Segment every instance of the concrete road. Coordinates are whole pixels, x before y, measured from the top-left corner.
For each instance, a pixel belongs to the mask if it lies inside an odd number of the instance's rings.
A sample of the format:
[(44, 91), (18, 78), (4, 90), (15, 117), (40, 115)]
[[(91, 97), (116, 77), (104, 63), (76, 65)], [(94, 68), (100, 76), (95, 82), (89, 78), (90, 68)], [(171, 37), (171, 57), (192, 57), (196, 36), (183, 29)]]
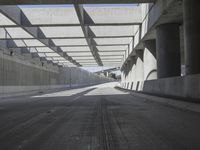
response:
[(200, 114), (175, 108), (143, 99), (118, 90), (114, 89), (112, 83), (108, 84), (59, 92), (55, 93), (40, 95), (32, 97), (25, 97), (12, 99), (0, 100), (0, 149), (3, 150), (200, 150)]

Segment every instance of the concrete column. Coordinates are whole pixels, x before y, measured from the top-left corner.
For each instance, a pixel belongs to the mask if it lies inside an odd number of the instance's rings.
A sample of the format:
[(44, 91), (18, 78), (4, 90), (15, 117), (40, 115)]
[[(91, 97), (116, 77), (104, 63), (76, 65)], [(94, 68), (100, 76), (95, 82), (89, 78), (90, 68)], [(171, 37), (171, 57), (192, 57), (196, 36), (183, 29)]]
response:
[(150, 40), (144, 41), (144, 45), (145, 47), (143, 59), (144, 59), (144, 80), (150, 80), (157, 79), (157, 68), (156, 53), (156, 41), (157, 40), (154, 39)]
[(144, 50), (137, 50), (136, 53), (136, 80), (139, 81), (143, 81), (144, 79), (144, 71), (143, 58), (143, 54)]
[(123, 72), (123, 86), (125, 89), (126, 80), (125, 69)]
[(127, 87), (128, 79), (128, 64), (126, 64), (125, 67), (125, 72), (124, 70), (125, 74), (125, 86), (126, 84), (125, 89)]
[(135, 56), (132, 56), (130, 62), (131, 60), (131, 65), (130, 76), (130, 80), (131, 84), (130, 89), (133, 89), (133, 85), (135, 80), (135, 63), (136, 59), (135, 61)]
[(184, 14), (184, 29), (185, 47), (185, 52), (186, 70), (186, 75), (195, 74), (199, 74), (200, 72), (200, 39), (199, 41), (200, 33), (200, 26), (199, 28), (200, 20), (200, 16), (199, 18), (200, 10), (200, 1), (198, 0), (183, 0)]
[(124, 75), (124, 71), (122, 69), (121, 74), (121, 81), (123, 88), (124, 86), (124, 81), (125, 83)]
[(130, 74), (129, 72), (130, 76), (130, 81), (133, 82), (132, 76), (133, 77), (132, 73), (133, 69), (132, 71), (134, 63), (133, 59), (131, 59), (130, 62), (131, 66), (130, 64)]
[(149, 51), (149, 53), (150, 51), (152, 55), (156, 58), (156, 40), (154, 39), (150, 39), (152, 40), (148, 40), (144, 41), (145, 49), (146, 47)]
[(179, 24), (171, 23), (169, 24), (165, 24), (157, 26), (156, 31), (156, 46), (157, 52), (156, 50), (157, 66), (157, 72), (158, 78), (164, 78), (176, 76), (180, 76), (181, 74), (181, 66), (180, 47), (180, 39), (179, 28)]
[(136, 75), (135, 90), (137, 91), (141, 91), (143, 86), (144, 76), (144, 67), (143, 58), (143, 54), (144, 50), (142, 48), (141, 50), (137, 50), (136, 53), (136, 69), (135, 71)]
[(131, 62), (129, 60), (127, 63), (127, 81), (126, 79), (127, 83), (127, 88), (129, 88), (130, 84), (130, 76), (131, 66)]

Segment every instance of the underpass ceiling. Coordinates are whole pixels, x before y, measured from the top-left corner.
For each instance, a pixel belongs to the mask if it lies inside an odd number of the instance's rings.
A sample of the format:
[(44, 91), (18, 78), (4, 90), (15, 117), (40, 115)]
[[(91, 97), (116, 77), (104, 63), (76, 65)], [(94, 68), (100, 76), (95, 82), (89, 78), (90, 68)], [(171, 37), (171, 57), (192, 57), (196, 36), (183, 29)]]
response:
[[(122, 0), (55, 0), (57, 1), (53, 0), (1, 0), (1, 5), (11, 5), (28, 4), (37, 4), (35, 5), (44, 4), (111, 4), (122, 3)], [(133, 3), (149, 3), (157, 1), (155, 0), (123, 0), (123, 3), (128, 3), (126, 4)]]
[(136, 32), (136, 27), (138, 27), (142, 21), (141, 10), (140, 5), (131, 4), (127, 5), (80, 5), (77, 4), (73, 5), (44, 5), (0, 6), (0, 42), (6, 42), (6, 45), (1, 47), (16, 50), (22, 49), (30, 53), (37, 53), (39, 57), (58, 64), (61, 65), (66, 66), (113, 66), (120, 67), (126, 52), (127, 51), (130, 43), (133, 39)]

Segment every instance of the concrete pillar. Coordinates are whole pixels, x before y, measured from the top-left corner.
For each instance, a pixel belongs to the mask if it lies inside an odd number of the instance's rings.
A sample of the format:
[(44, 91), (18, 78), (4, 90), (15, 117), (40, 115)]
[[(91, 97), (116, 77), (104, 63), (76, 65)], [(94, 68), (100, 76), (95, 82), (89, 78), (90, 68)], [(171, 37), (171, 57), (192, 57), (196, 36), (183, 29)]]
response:
[(128, 62), (125, 67), (125, 83), (126, 87), (124, 88), (127, 88), (128, 82), (128, 70), (129, 72), (128, 67)]
[(126, 79), (125, 78), (125, 71), (123, 69), (123, 87), (125, 88)]
[(121, 84), (123, 88), (124, 86), (124, 73), (122, 69), (121, 71)]
[(129, 60), (127, 63), (127, 79), (126, 80), (127, 84), (127, 88), (129, 88), (130, 84), (130, 76), (131, 66), (131, 62)]
[(127, 80), (128, 68), (128, 66), (126, 62), (124, 69), (125, 77), (125, 83)]
[(200, 33), (200, 26), (199, 28), (200, 20), (200, 16), (199, 18), (200, 10), (200, 1), (198, 0), (183, 0), (183, 4), (184, 10), (183, 8), (184, 20), (184, 29), (185, 47), (185, 52), (186, 70), (186, 75), (195, 74), (199, 74), (200, 72), (200, 39), (199, 41)]
[(154, 39), (150, 40), (144, 41), (144, 45), (145, 47), (143, 59), (144, 59), (144, 80), (150, 80), (157, 79), (157, 68), (156, 53), (156, 41), (157, 40)]
[(143, 61), (143, 54), (144, 50), (137, 50), (136, 53), (136, 80), (139, 81), (143, 81), (144, 79), (144, 69), (143, 66), (144, 68)]
[(132, 58), (134, 57), (131, 57), (130, 62), (130, 70), (129, 74), (130, 86), (130, 90), (132, 87), (132, 83), (134, 82), (133, 77), (133, 67), (135, 63), (134, 59)]
[(150, 51), (152, 55), (156, 58), (156, 40), (154, 39), (150, 39), (152, 40), (148, 40), (144, 41), (144, 42), (145, 49), (146, 47), (149, 51), (149, 53)]
[(143, 54), (144, 50), (142, 48), (141, 50), (137, 50), (136, 53), (136, 69), (135, 71), (136, 75), (135, 90), (137, 91), (141, 91), (143, 86), (144, 76), (144, 67), (143, 58)]
[(130, 84), (131, 82), (130, 89), (134, 88), (133, 87), (133, 84), (135, 80), (135, 56), (132, 56), (130, 61), (131, 63), (130, 77)]
[(176, 76), (180, 76), (181, 74), (181, 66), (180, 47), (180, 39), (179, 28), (179, 24), (171, 23), (169, 24), (165, 24), (157, 26), (156, 31), (156, 46), (157, 52), (156, 50), (157, 66), (157, 72), (158, 78), (164, 78)]

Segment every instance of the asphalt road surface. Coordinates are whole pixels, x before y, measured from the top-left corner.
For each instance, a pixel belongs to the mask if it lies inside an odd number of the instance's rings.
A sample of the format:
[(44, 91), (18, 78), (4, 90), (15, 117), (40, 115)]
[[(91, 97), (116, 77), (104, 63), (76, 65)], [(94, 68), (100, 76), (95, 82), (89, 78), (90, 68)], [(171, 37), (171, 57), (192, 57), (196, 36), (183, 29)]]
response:
[(0, 100), (0, 150), (200, 150), (200, 114), (180, 109), (140, 98), (118, 90), (113, 88), (113, 83), (102, 85), (63, 91), (30, 97), (21, 97), (10, 99), (6, 99)]

